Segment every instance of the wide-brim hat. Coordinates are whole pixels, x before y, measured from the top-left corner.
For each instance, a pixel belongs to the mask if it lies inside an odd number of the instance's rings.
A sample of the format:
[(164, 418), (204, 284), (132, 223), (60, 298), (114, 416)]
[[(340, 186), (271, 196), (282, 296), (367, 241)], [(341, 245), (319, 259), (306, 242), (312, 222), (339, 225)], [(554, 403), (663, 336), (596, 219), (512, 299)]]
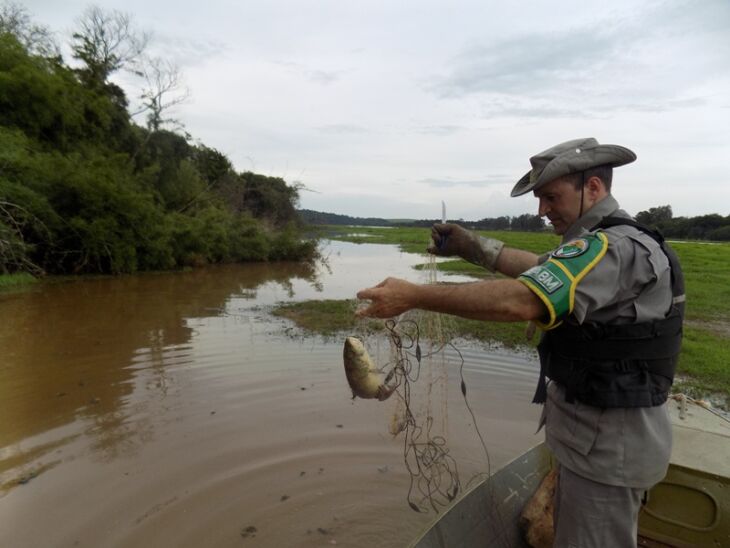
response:
[(605, 165), (616, 167), (627, 164), (636, 160), (636, 154), (627, 148), (618, 145), (600, 144), (593, 137), (568, 141), (552, 147), (530, 158), (532, 169), (519, 180), (510, 192), (512, 197), (519, 196), (536, 189), (564, 175), (581, 172), (594, 167)]

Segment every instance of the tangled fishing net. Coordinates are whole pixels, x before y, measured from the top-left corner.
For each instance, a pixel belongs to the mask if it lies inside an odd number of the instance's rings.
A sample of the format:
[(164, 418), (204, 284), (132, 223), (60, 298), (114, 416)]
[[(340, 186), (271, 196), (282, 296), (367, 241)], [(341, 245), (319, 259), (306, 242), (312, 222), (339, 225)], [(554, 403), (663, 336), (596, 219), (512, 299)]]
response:
[[(403, 459), (410, 478), (407, 501), (412, 510), (426, 513), (430, 508), (437, 512), (451, 503), (463, 489), (456, 460), (450, 452), (448, 440), (448, 370), (457, 361), (461, 392), (486, 460), (486, 471), (471, 478), (469, 483), (490, 473), (490, 461), (489, 454), (466, 396), (466, 385), (463, 378), (464, 359), (459, 351), (452, 343), (453, 328), (449, 316), (415, 309), (395, 319), (384, 320), (388, 344), (388, 360), (381, 369), (388, 383), (396, 388), (394, 394), (396, 403), (389, 425), (390, 434), (403, 437)], [(427, 273), (429, 283), (437, 283), (437, 271), (435, 258), (429, 254)]]

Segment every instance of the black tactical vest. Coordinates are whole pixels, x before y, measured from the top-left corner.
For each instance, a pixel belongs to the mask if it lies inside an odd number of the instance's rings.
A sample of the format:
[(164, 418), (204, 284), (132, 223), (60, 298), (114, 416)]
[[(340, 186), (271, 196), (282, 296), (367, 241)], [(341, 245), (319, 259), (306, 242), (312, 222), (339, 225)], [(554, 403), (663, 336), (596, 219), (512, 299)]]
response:
[(673, 305), (665, 318), (641, 323), (614, 325), (591, 323), (580, 325), (568, 319), (556, 328), (545, 332), (538, 347), (541, 366), (540, 379), (533, 403), (543, 403), (546, 398), (545, 375), (565, 387), (567, 402), (578, 401), (585, 404), (602, 408), (617, 407), (648, 407), (660, 405), (666, 401), (672, 384), (681, 346), (684, 311), (684, 279), (677, 256), (665, 242), (661, 234), (630, 219), (618, 217), (604, 217), (591, 231), (619, 225), (631, 225), (657, 241), (670, 262)]

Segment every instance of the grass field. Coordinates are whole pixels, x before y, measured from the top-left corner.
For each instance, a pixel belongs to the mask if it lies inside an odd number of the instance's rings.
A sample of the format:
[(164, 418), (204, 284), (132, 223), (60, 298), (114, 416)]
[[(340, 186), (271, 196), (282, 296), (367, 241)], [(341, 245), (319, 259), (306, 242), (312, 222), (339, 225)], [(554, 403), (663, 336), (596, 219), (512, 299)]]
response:
[[(687, 300), (685, 335), (678, 370), (676, 389), (697, 397), (712, 395), (714, 401), (727, 408), (730, 391), (730, 268), (730, 244), (713, 244), (694, 242), (677, 242), (672, 244), (680, 258), (685, 276)], [(331, 335), (342, 329), (350, 328), (356, 303), (349, 301), (310, 301), (303, 303), (287, 304), (277, 308), (275, 313), (293, 319), (303, 328)], [(399, 245), (404, 252), (423, 253), (429, 238), (429, 229), (419, 228), (335, 227), (329, 226), (322, 229), (324, 237), (357, 243), (378, 243)], [(525, 345), (524, 324), (508, 324), (455, 319), (452, 327), (458, 335), (481, 340), (494, 340), (509, 346)], [(479, 232), (484, 235), (501, 239), (509, 246), (542, 253), (554, 248), (559, 242), (559, 237), (551, 233)], [(448, 260), (437, 265), (443, 272), (485, 277), (483, 270), (461, 260)], [(331, 312), (324, 314), (326, 308)]]

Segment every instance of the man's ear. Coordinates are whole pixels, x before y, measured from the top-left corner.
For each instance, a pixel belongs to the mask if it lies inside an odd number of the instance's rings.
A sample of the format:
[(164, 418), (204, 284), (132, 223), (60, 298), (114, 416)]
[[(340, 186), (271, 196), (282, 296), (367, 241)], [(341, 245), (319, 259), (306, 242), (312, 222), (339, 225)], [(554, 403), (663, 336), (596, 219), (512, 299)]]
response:
[(584, 189), (589, 198), (595, 201), (604, 197), (608, 194), (605, 185), (601, 179), (596, 176), (592, 176), (586, 181)]

